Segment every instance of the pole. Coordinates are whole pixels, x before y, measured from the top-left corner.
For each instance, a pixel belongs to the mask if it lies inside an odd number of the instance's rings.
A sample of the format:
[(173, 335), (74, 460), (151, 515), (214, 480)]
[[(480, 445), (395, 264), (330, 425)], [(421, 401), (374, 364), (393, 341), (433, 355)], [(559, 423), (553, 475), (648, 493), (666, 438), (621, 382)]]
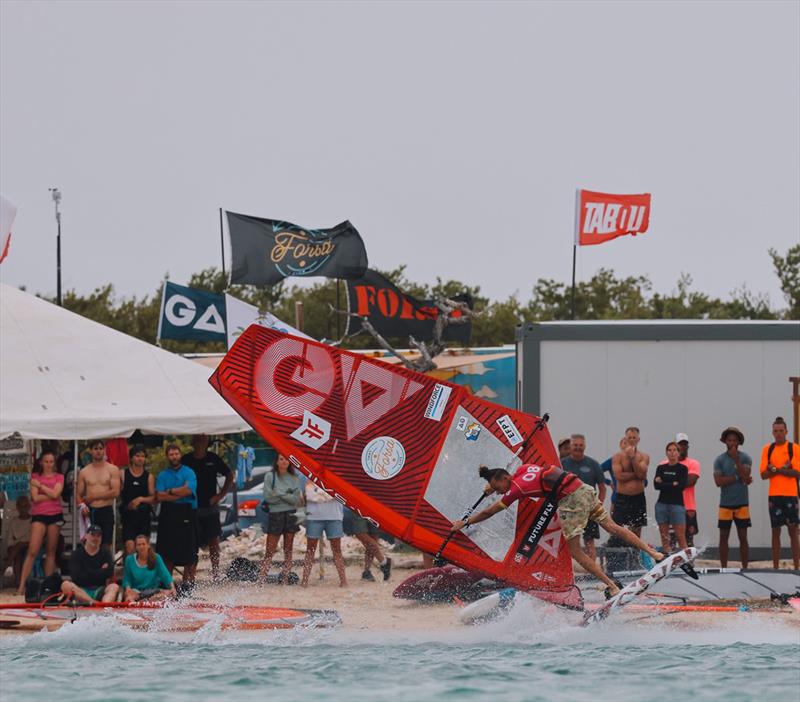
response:
[(78, 505), (79, 499), (77, 485), (78, 487), (78, 476), (80, 468), (79, 459), (78, 440), (75, 438), (73, 446), (73, 459), (74, 463), (73, 470), (73, 480), (72, 513), (72, 549), (75, 550), (79, 539), (79, 526)]
[(337, 340), (341, 339), (340, 332), (340, 280), (337, 276), (336, 283), (336, 309), (337, 307), (336, 316), (336, 338)]
[(222, 208), (220, 206), (219, 210), (220, 238), (222, 267), (223, 278), (226, 276), (225, 256), (224, 243), (223, 214)]
[(304, 326), (303, 311), (303, 301), (295, 301), (295, 328), (299, 331), (304, 331), (303, 326)]
[(56, 248), (57, 268), (57, 284), (56, 299), (57, 305), (63, 307), (62, 290), (61, 265), (61, 217), (59, 205), (62, 196), (58, 187), (48, 189), (55, 204), (55, 215), (57, 223), (57, 244)]
[(570, 318), (573, 320), (575, 319), (575, 306), (576, 284), (576, 258), (577, 244), (574, 244), (573, 247), (572, 270), (572, 277), (571, 300), (571, 314)]
[(800, 443), (800, 377), (790, 377), (789, 380), (792, 384), (793, 425), (793, 443)]

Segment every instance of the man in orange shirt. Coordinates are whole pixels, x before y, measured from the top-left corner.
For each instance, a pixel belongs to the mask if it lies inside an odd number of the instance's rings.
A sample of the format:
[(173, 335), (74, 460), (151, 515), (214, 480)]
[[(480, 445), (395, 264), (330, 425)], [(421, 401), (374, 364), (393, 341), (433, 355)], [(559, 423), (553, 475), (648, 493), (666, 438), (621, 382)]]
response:
[(769, 511), (772, 530), (772, 552), (774, 569), (779, 569), (781, 541), (781, 527), (786, 525), (789, 533), (795, 571), (800, 569), (800, 544), (798, 539), (798, 481), (800, 477), (800, 446), (787, 441), (787, 426), (783, 417), (776, 417), (772, 427), (774, 442), (763, 447), (760, 468), (761, 479), (769, 480)]

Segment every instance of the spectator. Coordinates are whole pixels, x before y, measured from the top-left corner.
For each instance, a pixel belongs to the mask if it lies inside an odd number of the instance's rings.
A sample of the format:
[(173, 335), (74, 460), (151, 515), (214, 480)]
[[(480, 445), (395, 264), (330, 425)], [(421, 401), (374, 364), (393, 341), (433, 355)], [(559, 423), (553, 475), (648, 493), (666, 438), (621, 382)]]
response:
[[(611, 502), (612, 509), (616, 502), (617, 494), (617, 482), (613, 470), (613, 455), (600, 464), (604, 474), (608, 474), (609, 475), (603, 479), (606, 485), (612, 487)], [(618, 447), (621, 452), (625, 448), (626, 442), (624, 436), (620, 441)]]
[(680, 450), (676, 442), (669, 442), (666, 447), (667, 461), (658, 466), (654, 480), (654, 488), (660, 492), (655, 511), (661, 537), (663, 553), (670, 553), (670, 527), (674, 530), (680, 549), (686, 549), (688, 545), (686, 538), (686, 512), (684, 502), (683, 492), (687, 483), (688, 469), (685, 465), (679, 462)]
[(571, 449), (571, 441), (569, 437), (566, 437), (559, 440), (558, 447), (559, 459), (562, 460), (570, 455)]
[(343, 507), (341, 503), (309, 480), (305, 486), (307, 547), (301, 583), (303, 587), (307, 586), (317, 546), (324, 531), (330, 542), (334, 562), (339, 578), (341, 587), (347, 587), (345, 568), (341, 547), (341, 539), (343, 535)]
[[(561, 459), (562, 466), (564, 470), (575, 475), (597, 492), (601, 504), (605, 501), (606, 487), (602, 469), (596, 460), (585, 455), (586, 440), (583, 434), (571, 434), (570, 443), (571, 448), (569, 456)], [(584, 551), (592, 560), (596, 560), (596, 551), (595, 542), (600, 536), (598, 522), (589, 519), (583, 533), (584, 545)]]
[(156, 478), (156, 497), (161, 506), (158, 523), (157, 542), (157, 550), (164, 560), (167, 570), (171, 575), (175, 566), (183, 566), (182, 588), (194, 586), (198, 555), (196, 514), (197, 500), (197, 480), (194, 471), (182, 463), (181, 450), (176, 444), (169, 444), (166, 453), (169, 464)]
[(675, 440), (679, 448), (679, 459), (688, 469), (687, 485), (684, 491), (684, 503), (686, 511), (686, 541), (689, 546), (694, 546), (694, 536), (698, 534), (699, 530), (696, 507), (695, 486), (700, 476), (700, 463), (695, 459), (688, 456), (689, 448), (689, 436), (685, 433), (678, 433)]
[(645, 493), (644, 493), (650, 458), (648, 454), (639, 450), (640, 432), (638, 428), (631, 426), (626, 429), (621, 450), (612, 457), (612, 470), (617, 483), (617, 496), (613, 506), (612, 520), (618, 524), (627, 527), (639, 538), (642, 527), (647, 525), (647, 511)]
[(264, 477), (264, 500), (268, 507), (268, 519), (265, 554), (260, 571), (260, 579), (265, 583), (281, 536), (283, 538), (284, 562), (281, 577), (282, 584), (288, 584), (293, 560), (293, 539), (299, 528), (297, 523), (296, 512), (302, 501), (300, 482), (294, 468), (286, 457), (279, 454), (274, 462), (271, 474)]
[(130, 450), (130, 463), (127, 470), (122, 472), (121, 505), (122, 528), (125, 553), (130, 555), (134, 550), (134, 543), (137, 535), (142, 534), (151, 535), (151, 509), (155, 502), (155, 478), (146, 468), (146, 452), (143, 445), (135, 445)]
[(752, 482), (751, 472), (752, 460), (749, 455), (738, 449), (744, 442), (744, 434), (737, 427), (729, 427), (722, 431), (720, 439), (726, 446), (726, 451), (718, 456), (714, 461), (713, 470), (715, 484), (720, 488), (720, 500), (718, 526), (720, 532), (719, 549), (720, 564), (723, 569), (728, 566), (728, 544), (731, 526), (735, 521), (740, 547), (741, 568), (747, 569), (749, 561), (749, 549), (747, 529), (751, 526), (749, 507), (748, 485)]
[(379, 568), (382, 572), (384, 581), (388, 580), (391, 573), (392, 559), (385, 556), (378, 542), (379, 531), (375, 524), (354, 512), (351, 527), (351, 535), (360, 541), (365, 549), (364, 569), (362, 573), (362, 579), (374, 583), (375, 579), (371, 571), (371, 567), (373, 560), (378, 563)]
[(81, 511), (87, 511), (90, 522), (101, 527), (103, 531), (103, 545), (111, 548), (113, 541), (115, 518), (114, 506), (116, 498), (120, 495), (120, 472), (117, 466), (105, 460), (105, 443), (99, 439), (90, 442), (89, 446), (92, 459), (91, 463), (81, 469), (78, 474), (77, 490)]
[(772, 531), (772, 549), (773, 565), (775, 569), (779, 568), (781, 541), (781, 527), (785, 525), (789, 533), (794, 569), (800, 569), (800, 546), (798, 539), (798, 482), (800, 476), (800, 445), (787, 441), (787, 426), (783, 417), (777, 417), (772, 425), (773, 443), (765, 445), (762, 450), (760, 469), (760, 474), (763, 480), (769, 480), (769, 512)]
[[(199, 547), (208, 547), (213, 580), (217, 582), (220, 578), (220, 538), (222, 534), (219, 503), (232, 487), (234, 477), (231, 470), (216, 453), (208, 451), (209, 437), (204, 434), (197, 434), (192, 439), (193, 451), (184, 455), (182, 459), (183, 464), (189, 466), (197, 475), (197, 515)], [(223, 488), (218, 489), (217, 476), (224, 477)]]
[(109, 549), (102, 548), (103, 528), (99, 525), (91, 524), (87, 530), (84, 543), (78, 545), (72, 553), (69, 562), (69, 572), (71, 580), (62, 582), (61, 591), (69, 599), (74, 599), (88, 604), (96, 601), (115, 602), (119, 593), (119, 587), (114, 581), (114, 562)]
[(124, 601), (131, 602), (147, 599), (157, 600), (176, 595), (173, 579), (160, 555), (156, 554), (150, 543), (149, 535), (141, 534), (135, 537), (135, 552), (128, 555), (125, 560), (123, 576), (123, 585)]
[(8, 534), (7, 547), (7, 560), (12, 566), (15, 588), (19, 588), (21, 583), (21, 572), (29, 546), (31, 534), (31, 504), (27, 495), (22, 495), (17, 498), (16, 503), (17, 514), (7, 522)]
[(25, 583), (33, 568), (34, 561), (38, 555), (43, 543), (46, 538), (46, 555), (44, 565), (44, 576), (52, 575), (56, 568), (56, 553), (61, 527), (64, 523), (62, 509), (61, 496), (64, 484), (64, 476), (56, 472), (56, 455), (51, 451), (43, 451), (32, 474), (30, 485), (32, 506), (31, 511), (31, 529), (28, 551), (20, 573), (20, 581), (17, 587), (17, 594), (24, 595)]

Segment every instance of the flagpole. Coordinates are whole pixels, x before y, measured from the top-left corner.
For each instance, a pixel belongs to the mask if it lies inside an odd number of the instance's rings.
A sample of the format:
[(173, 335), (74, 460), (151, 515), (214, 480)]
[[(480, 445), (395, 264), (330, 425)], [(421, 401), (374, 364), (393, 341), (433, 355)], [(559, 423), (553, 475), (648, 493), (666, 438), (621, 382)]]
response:
[(221, 253), (222, 265), (222, 269), (223, 277), (227, 276), (226, 275), (225, 257), (224, 244), (223, 217), (223, 211), (221, 207), (219, 209), (220, 237)]
[(573, 244), (572, 272), (571, 304), (571, 320), (575, 320), (575, 306), (576, 284), (576, 256), (577, 244)]
[(336, 281), (336, 306), (337, 310), (336, 319), (336, 337), (337, 341), (341, 338), (340, 333), (340, 280), (337, 276)]

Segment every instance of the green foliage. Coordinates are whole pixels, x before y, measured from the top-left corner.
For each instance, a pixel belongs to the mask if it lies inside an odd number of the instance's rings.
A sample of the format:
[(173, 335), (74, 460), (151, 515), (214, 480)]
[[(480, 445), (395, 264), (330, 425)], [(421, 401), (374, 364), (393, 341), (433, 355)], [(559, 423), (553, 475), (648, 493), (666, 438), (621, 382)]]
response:
[(800, 319), (800, 243), (790, 248), (783, 257), (773, 248), (768, 249), (771, 258), (784, 295), (789, 306), (785, 313), (785, 318), (796, 320)]
[[(767, 297), (751, 291), (744, 285), (732, 291), (728, 299), (715, 298), (692, 288), (693, 282), (689, 275), (681, 274), (674, 290), (667, 294), (651, 293), (652, 283), (647, 276), (617, 277), (611, 269), (600, 269), (591, 279), (577, 283), (575, 297), (576, 319), (774, 319), (779, 318), (800, 319), (800, 248), (799, 244), (790, 248), (783, 257), (772, 248), (769, 253), (789, 307), (781, 312), (771, 309)], [(492, 301), (482, 295), (480, 287), (453, 280), (437, 279), (433, 285), (415, 283), (407, 278), (405, 265), (380, 272), (407, 294), (424, 299), (468, 293), (472, 295), (476, 314), (472, 324), (472, 346), (492, 346), (514, 342), (515, 327), (525, 321), (570, 320), (571, 286), (566, 283), (544, 278), (537, 280), (528, 303), (521, 302), (516, 294), (502, 301)], [(304, 331), (314, 338), (334, 340), (343, 336), (347, 321), (345, 316), (336, 314), (337, 281), (325, 280), (303, 287), (283, 283), (266, 289), (249, 286), (226, 286), (226, 278), (219, 269), (212, 267), (191, 275), (188, 286), (218, 293), (225, 291), (294, 325), (299, 302), (302, 309)], [(116, 299), (112, 284), (100, 287), (84, 297), (71, 290), (64, 295), (64, 306), (71, 311), (153, 344), (158, 324), (163, 286), (163, 282), (151, 296)], [(163, 348), (180, 353), (225, 351), (223, 343), (162, 341)], [(347, 348), (374, 348), (377, 344), (367, 333), (346, 339)], [(339, 303), (341, 310), (347, 307), (345, 282), (339, 282)], [(408, 338), (388, 339), (396, 348), (407, 348)]]

